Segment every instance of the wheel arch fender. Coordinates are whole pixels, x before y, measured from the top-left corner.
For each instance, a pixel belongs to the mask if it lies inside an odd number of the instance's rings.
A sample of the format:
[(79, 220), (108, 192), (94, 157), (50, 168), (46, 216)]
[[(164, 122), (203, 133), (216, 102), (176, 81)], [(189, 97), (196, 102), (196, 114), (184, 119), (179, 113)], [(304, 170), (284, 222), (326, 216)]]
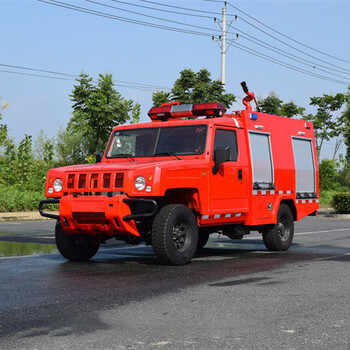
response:
[(294, 221), (297, 221), (297, 211), (294, 200), (292, 199), (282, 199), (280, 202), (276, 212), (276, 221), (277, 219), (277, 214), (278, 210), (281, 205), (282, 204), (286, 204), (290, 209), (293, 216)]
[(196, 214), (196, 215), (201, 212), (201, 205), (200, 196), (199, 192), (197, 188), (172, 188), (174, 189), (169, 189), (166, 191), (164, 196), (170, 204), (181, 204), (186, 206)]

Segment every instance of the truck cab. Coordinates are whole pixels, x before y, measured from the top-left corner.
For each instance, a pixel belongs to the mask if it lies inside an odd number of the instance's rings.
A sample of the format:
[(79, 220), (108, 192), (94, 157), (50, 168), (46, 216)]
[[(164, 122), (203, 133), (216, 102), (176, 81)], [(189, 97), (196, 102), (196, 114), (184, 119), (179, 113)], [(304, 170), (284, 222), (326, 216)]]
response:
[[(206, 244), (211, 233), (219, 232), (233, 239), (241, 239), (253, 229), (261, 232), (266, 247), (270, 250), (287, 250), (292, 242), (295, 222), (308, 215), (316, 215), (319, 204), (318, 189), (318, 172), (313, 128), (312, 123), (253, 111), (246, 99), (246, 109), (228, 114), (221, 103), (207, 103), (188, 105), (181, 105), (177, 102), (151, 108), (149, 112), (150, 122), (119, 126), (114, 129), (100, 163), (69, 166), (49, 170), (46, 182), (45, 196), (51, 198), (40, 202), (39, 210), (42, 215), (57, 219), (56, 230), (56, 244), (61, 254), (69, 260), (82, 261), (92, 258), (96, 253), (100, 244), (112, 238), (132, 244), (145, 243), (152, 246), (157, 257), (165, 264), (181, 265), (189, 263), (196, 252)], [(59, 215), (44, 212), (43, 207), (47, 203), (59, 203)]]

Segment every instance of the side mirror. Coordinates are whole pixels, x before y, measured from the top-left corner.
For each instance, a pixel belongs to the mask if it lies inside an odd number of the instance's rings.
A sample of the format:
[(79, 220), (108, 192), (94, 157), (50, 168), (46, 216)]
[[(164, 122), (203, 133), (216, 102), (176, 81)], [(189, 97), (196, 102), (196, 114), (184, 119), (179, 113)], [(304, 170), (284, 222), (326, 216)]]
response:
[(103, 155), (102, 153), (97, 152), (96, 155), (96, 163), (98, 163), (102, 161)]
[(216, 175), (219, 170), (220, 164), (230, 160), (230, 147), (228, 146), (224, 147), (219, 147), (215, 148), (214, 153), (214, 161), (213, 174)]

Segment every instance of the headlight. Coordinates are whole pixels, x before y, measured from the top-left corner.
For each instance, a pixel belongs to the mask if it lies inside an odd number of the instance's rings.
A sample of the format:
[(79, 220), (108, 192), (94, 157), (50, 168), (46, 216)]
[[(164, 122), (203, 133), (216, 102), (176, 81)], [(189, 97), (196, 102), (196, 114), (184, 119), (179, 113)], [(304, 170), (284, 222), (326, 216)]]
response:
[(53, 183), (53, 187), (56, 192), (60, 192), (62, 189), (62, 180), (58, 178), (56, 179), (55, 179)]
[(136, 189), (141, 191), (142, 190), (144, 189), (146, 185), (146, 181), (144, 177), (140, 176), (135, 179), (135, 185)]
[(51, 194), (53, 193), (53, 188), (51, 187), (48, 188), (48, 193)]

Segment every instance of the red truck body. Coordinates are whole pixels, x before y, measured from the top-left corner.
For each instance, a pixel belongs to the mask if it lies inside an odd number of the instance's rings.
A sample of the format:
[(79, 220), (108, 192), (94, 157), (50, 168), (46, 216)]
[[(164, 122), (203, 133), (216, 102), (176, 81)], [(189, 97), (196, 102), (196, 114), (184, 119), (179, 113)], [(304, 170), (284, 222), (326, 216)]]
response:
[[(272, 250), (287, 250), (293, 237), (293, 226), (286, 237), (283, 232), (293, 221), (297, 221), (308, 215), (316, 215), (319, 206), (318, 185), (318, 171), (313, 126), (310, 122), (252, 111), (246, 100), (247, 109), (223, 115), (224, 107), (219, 104), (201, 104), (186, 106), (168, 104), (162, 107), (154, 107), (150, 111), (151, 122), (115, 127), (101, 162), (95, 164), (70, 166), (49, 170), (47, 178), (45, 195), (59, 201), (59, 213), (56, 240), (82, 237), (94, 246), (112, 237), (132, 243), (144, 241), (154, 247), (156, 253), (165, 263), (180, 264), (189, 262), (195, 251), (206, 242), (210, 233), (220, 231), (232, 238), (241, 238), (251, 230), (257, 230), (263, 233), (265, 245)], [(61, 254), (72, 260), (82, 260), (66, 253), (67, 249), (58, 243)], [(164, 252), (175, 245), (174, 258)], [(174, 221), (173, 227), (162, 226), (164, 220)], [(191, 222), (176, 217), (191, 216)], [(190, 245), (190, 252), (184, 250), (185, 242)], [(48, 201), (42, 201), (40, 210), (46, 216), (41, 207)], [(196, 113), (205, 115), (198, 119)], [(83, 243), (74, 240), (75, 245)]]

